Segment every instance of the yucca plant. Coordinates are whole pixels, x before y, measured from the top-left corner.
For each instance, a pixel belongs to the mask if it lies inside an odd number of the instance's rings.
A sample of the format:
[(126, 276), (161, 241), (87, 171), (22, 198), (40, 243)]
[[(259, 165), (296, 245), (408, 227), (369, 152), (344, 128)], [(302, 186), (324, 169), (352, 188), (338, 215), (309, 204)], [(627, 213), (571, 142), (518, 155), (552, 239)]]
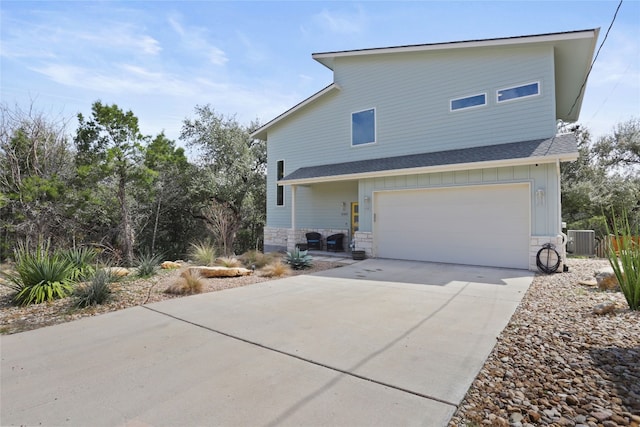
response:
[(106, 269), (98, 269), (88, 283), (76, 287), (73, 293), (75, 300), (74, 305), (79, 308), (102, 304), (108, 301), (111, 296), (111, 284), (116, 278)]
[(287, 252), (285, 262), (291, 266), (295, 270), (299, 270), (309, 268), (312, 266), (312, 261), (313, 259), (311, 255), (308, 255), (308, 251), (301, 251), (296, 248), (291, 252)]
[(97, 252), (94, 248), (84, 247), (77, 248), (73, 248), (59, 251), (60, 255), (65, 259), (73, 266), (72, 279), (79, 280), (88, 278), (95, 273), (95, 269), (94, 264), (97, 256)]
[[(612, 243), (608, 246), (607, 257), (613, 269), (621, 289), (631, 310), (640, 310), (640, 242), (638, 238), (640, 231), (636, 226), (635, 235), (634, 234), (626, 212), (623, 212), (622, 218), (618, 220), (613, 214), (613, 233), (617, 241), (618, 253)], [(608, 225), (607, 232), (609, 233)]]
[(216, 259), (216, 250), (214, 246), (208, 242), (203, 241), (196, 243), (191, 243), (188, 255), (191, 261), (198, 265), (205, 266), (214, 266)]
[(141, 253), (136, 259), (136, 274), (138, 277), (147, 278), (155, 275), (159, 268), (160, 263), (162, 260), (162, 256), (149, 253)]
[(16, 292), (12, 299), (13, 303), (22, 306), (50, 301), (68, 296), (73, 289), (73, 266), (63, 257), (50, 251), (49, 246), (39, 247), (31, 252), (26, 245), (19, 244), (14, 252), (16, 262), (15, 267), (16, 273), (4, 274), (9, 281), (8, 286)]
[(291, 267), (287, 264), (282, 263), (281, 259), (278, 259), (260, 269), (259, 272), (260, 275), (266, 277), (279, 277), (288, 276), (291, 272)]
[(177, 295), (188, 295), (201, 293), (204, 285), (202, 279), (202, 278), (198, 272), (192, 272), (191, 269), (187, 269), (181, 273), (181, 277), (164, 291), (167, 293)]

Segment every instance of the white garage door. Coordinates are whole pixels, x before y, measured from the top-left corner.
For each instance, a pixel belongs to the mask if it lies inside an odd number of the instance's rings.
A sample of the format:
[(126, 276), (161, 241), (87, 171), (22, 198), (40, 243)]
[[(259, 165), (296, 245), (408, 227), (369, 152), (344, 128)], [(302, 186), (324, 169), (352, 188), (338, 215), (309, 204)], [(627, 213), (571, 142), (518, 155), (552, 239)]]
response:
[(375, 221), (374, 226), (374, 236), (378, 257), (517, 268), (528, 268), (530, 195), (528, 184), (473, 186), (379, 192), (374, 194)]

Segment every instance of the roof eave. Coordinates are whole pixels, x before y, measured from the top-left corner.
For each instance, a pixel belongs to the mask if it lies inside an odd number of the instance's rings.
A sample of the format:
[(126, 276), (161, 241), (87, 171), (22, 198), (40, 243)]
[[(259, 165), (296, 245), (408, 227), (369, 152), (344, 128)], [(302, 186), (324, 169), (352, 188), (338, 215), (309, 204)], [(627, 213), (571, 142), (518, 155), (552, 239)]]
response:
[(499, 46), (505, 46), (521, 44), (540, 43), (555, 42), (593, 37), (594, 31), (596, 32), (596, 40), (598, 29), (587, 29), (574, 31), (502, 38), (438, 43), (376, 48), (353, 50), (313, 53), (311, 57), (333, 71), (334, 59), (340, 57), (347, 57), (380, 54), (434, 51), (456, 49)]
[(332, 182), (393, 176), (398, 176), (429, 173), (446, 172), (501, 167), (519, 166), (535, 164), (544, 164), (560, 162), (569, 162), (577, 160), (578, 156), (578, 152), (559, 154), (558, 155), (531, 157), (512, 159), (442, 165), (369, 172), (318, 177), (286, 180), (277, 181), (279, 185), (303, 185)]
[(268, 122), (249, 135), (253, 138), (266, 140), (267, 138), (268, 129), (277, 123), (325, 95), (336, 90), (341, 90), (340, 86), (335, 83), (332, 83), (289, 109)]

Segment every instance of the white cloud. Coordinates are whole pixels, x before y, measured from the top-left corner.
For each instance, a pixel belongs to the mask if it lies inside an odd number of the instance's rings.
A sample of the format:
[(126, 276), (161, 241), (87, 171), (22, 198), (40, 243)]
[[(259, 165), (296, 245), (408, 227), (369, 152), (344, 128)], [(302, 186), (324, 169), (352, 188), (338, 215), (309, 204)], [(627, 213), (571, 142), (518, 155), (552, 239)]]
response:
[(343, 12), (331, 11), (324, 9), (318, 14), (314, 16), (315, 22), (321, 27), (333, 33), (342, 34), (355, 34), (363, 32), (366, 26), (366, 18), (362, 9), (358, 8), (357, 12)]
[(173, 14), (169, 16), (167, 19), (171, 27), (180, 37), (182, 45), (185, 49), (193, 53), (199, 54), (208, 59), (209, 62), (215, 65), (221, 66), (228, 62), (228, 58), (225, 52), (221, 49), (208, 41), (209, 34), (207, 29), (199, 27), (186, 27), (180, 22), (181, 16)]
[(188, 96), (198, 92), (197, 88), (192, 84), (158, 72), (151, 72), (139, 66), (127, 64), (122, 64), (110, 69), (100, 71), (88, 68), (73, 65), (52, 63), (41, 67), (33, 67), (32, 70), (44, 75), (54, 82), (71, 87), (103, 92), (109, 94), (144, 94), (151, 95)]

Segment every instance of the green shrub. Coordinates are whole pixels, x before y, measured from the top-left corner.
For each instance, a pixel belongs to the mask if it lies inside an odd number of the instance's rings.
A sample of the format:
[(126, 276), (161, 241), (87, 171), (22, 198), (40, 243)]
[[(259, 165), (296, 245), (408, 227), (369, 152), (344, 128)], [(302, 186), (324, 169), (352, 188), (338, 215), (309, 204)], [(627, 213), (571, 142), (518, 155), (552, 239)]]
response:
[(189, 295), (194, 294), (201, 293), (204, 285), (201, 277), (198, 272), (192, 272), (190, 268), (181, 273), (181, 277), (174, 283), (168, 287), (165, 291), (167, 293), (177, 295)]
[(154, 255), (150, 253), (143, 253), (137, 257), (136, 262), (136, 276), (144, 278), (147, 278), (155, 275), (159, 268), (160, 263), (162, 259), (161, 255)]
[(79, 280), (86, 279), (92, 276), (95, 272), (94, 264), (97, 256), (97, 252), (94, 248), (84, 247), (76, 248), (62, 250), (60, 251), (60, 255), (70, 263), (73, 267), (72, 278), (74, 280)]
[(217, 256), (215, 247), (209, 242), (203, 241), (204, 242), (191, 243), (188, 255), (191, 261), (198, 265), (205, 266), (214, 266)]
[(90, 281), (88, 283), (76, 287), (73, 293), (75, 300), (74, 306), (81, 308), (90, 306), (103, 304), (109, 300), (111, 296), (111, 290), (110, 285), (116, 278), (106, 269), (98, 269), (94, 274)]
[(312, 256), (308, 255), (308, 251), (301, 251), (296, 248), (291, 252), (287, 252), (286, 258), (285, 262), (291, 266), (295, 270), (299, 270), (309, 268), (312, 266)]
[(620, 220), (616, 220), (616, 216), (612, 214), (613, 220), (613, 233), (617, 239), (617, 246), (618, 252), (617, 254), (613, 244), (608, 245), (607, 257), (614, 271), (620, 287), (631, 310), (640, 310), (640, 244), (638, 237), (640, 230), (636, 229), (634, 234), (630, 225), (626, 211)]
[(22, 306), (50, 301), (68, 296), (73, 289), (73, 266), (63, 257), (50, 251), (49, 246), (39, 247), (34, 251), (30, 251), (25, 245), (19, 244), (14, 251), (16, 274), (4, 274), (9, 281), (8, 286), (16, 292), (12, 299), (13, 303)]

